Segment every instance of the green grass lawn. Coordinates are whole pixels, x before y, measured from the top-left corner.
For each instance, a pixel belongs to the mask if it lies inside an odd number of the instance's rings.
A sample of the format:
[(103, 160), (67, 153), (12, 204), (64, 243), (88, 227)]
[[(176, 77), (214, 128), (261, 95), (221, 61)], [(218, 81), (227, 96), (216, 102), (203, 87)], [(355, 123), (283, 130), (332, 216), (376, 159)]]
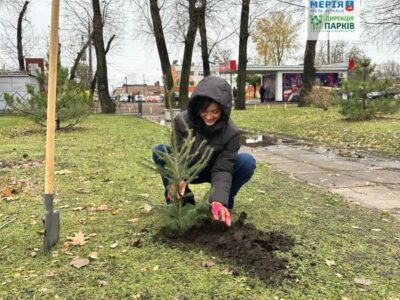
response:
[(344, 121), (336, 108), (332, 108), (327, 111), (315, 108), (300, 108), (290, 105), (285, 110), (283, 105), (271, 105), (269, 109), (265, 106), (257, 106), (256, 110), (251, 107), (245, 111), (241, 112), (233, 111), (233, 118), (239, 127), (252, 131), (272, 133), (287, 136), (304, 139), (330, 146), (336, 146), (340, 148), (347, 148), (361, 150), (365, 150), (399, 158), (400, 156), (400, 113), (387, 118), (383, 118), (367, 121)]
[[(0, 191), (6, 192), (10, 187), (16, 190), (12, 197), (0, 199), (0, 226), (9, 223), (0, 230), (0, 299), (274, 299), (398, 299), (400, 295), (400, 223), (386, 214), (350, 204), (323, 191), (288, 178), (270, 170), (268, 166), (259, 164), (254, 177), (237, 195), (234, 219), (242, 211), (247, 211), (249, 221), (265, 232), (277, 231), (295, 239), (295, 245), (287, 252), (276, 251), (276, 257), (287, 257), (290, 276), (267, 285), (240, 267), (234, 276), (225, 270), (230, 266), (220, 259), (200, 250), (187, 251), (154, 242), (153, 237), (159, 230), (159, 215), (164, 204), (160, 177), (142, 166), (141, 162), (150, 158), (152, 145), (168, 141), (168, 133), (166, 129), (148, 121), (127, 116), (94, 115), (76, 130), (57, 133), (56, 150), (56, 205), (61, 211), (61, 241), (48, 255), (39, 250), (43, 242), (41, 218), (44, 212), (41, 195), (44, 189), (44, 130), (20, 118), (0, 116)], [(61, 247), (69, 237), (80, 231), (89, 238), (84, 246), (70, 246), (67, 252)], [(78, 270), (69, 264), (76, 256), (86, 258), (93, 252), (97, 252), (97, 259)], [(234, 113), (237, 123), (256, 127), (250, 119), (250, 111)], [(277, 114), (272, 110), (254, 112), (258, 119), (265, 117), (271, 125)], [(195, 186), (194, 192), (197, 197), (206, 192), (207, 185)], [(355, 278), (371, 280), (371, 285), (356, 285)], [(293, 119), (289, 112), (297, 112), (292, 108), (278, 114)], [(142, 208), (146, 203), (156, 207), (148, 212)], [(201, 264), (206, 261), (212, 261), (216, 264), (206, 268)], [(138, 238), (142, 247), (136, 247)]]

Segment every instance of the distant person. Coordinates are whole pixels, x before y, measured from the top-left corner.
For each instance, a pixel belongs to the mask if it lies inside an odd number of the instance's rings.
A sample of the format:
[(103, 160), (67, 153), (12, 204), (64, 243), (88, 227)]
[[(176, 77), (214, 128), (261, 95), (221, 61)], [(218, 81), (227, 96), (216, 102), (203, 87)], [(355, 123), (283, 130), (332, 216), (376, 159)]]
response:
[(263, 103), (265, 100), (265, 90), (263, 85), (262, 84), (259, 92), (260, 94), (261, 103)]
[(236, 100), (237, 98), (237, 91), (236, 87), (233, 87), (232, 93), (233, 95), (233, 99)]

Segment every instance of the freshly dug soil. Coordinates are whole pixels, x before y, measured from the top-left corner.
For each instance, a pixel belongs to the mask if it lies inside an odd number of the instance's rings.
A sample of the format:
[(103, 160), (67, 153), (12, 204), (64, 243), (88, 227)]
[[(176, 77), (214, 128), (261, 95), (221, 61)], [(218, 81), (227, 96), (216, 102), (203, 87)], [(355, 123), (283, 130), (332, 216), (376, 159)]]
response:
[(194, 228), (190, 230), (182, 235), (173, 235), (162, 230), (155, 236), (155, 240), (183, 250), (202, 250), (212, 256), (217, 257), (221, 261), (231, 265), (233, 269), (233, 275), (238, 274), (237, 270), (241, 268), (252, 276), (257, 277), (266, 283), (274, 282), (280, 278), (288, 276), (287, 271), (288, 260), (284, 258), (279, 258), (274, 255), (274, 251), (287, 251), (294, 245), (294, 239), (278, 232), (264, 232), (258, 229), (252, 224), (245, 224), (246, 214), (242, 212), (238, 220), (229, 228), (225, 227), (223, 223), (219, 222), (210, 222), (205, 224), (198, 228)]

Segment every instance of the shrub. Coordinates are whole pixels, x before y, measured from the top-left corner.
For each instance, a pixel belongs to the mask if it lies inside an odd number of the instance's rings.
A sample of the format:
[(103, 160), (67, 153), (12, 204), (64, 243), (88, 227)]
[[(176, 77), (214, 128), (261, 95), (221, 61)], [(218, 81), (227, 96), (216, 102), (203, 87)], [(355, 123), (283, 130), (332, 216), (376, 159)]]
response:
[(324, 110), (328, 110), (329, 106), (331, 105), (332, 99), (331, 91), (325, 88), (320, 87), (318, 86), (314, 86), (312, 90), (310, 91), (306, 97), (306, 102), (313, 106), (320, 108)]

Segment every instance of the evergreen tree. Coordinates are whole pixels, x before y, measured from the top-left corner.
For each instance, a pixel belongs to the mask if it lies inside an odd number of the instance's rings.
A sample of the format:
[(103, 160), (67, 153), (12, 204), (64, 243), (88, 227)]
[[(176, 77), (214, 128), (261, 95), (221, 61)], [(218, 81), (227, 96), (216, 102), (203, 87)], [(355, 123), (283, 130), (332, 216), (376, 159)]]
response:
[[(60, 61), (58, 64), (57, 81), (56, 114), (57, 129), (61, 129), (61, 123), (64, 123), (62, 127), (73, 127), (90, 114), (91, 106), (89, 95), (83, 84), (74, 81), (68, 80), (68, 70), (61, 66)], [(47, 89), (48, 73), (43, 73), (36, 76), (40, 86), (40, 91), (31, 85), (27, 85), (27, 90), (30, 96), (27, 100), (5, 93), (4, 98), (8, 106), (12, 108), (13, 112), (27, 117), (31, 119), (36, 123), (45, 126), (47, 117)]]
[[(157, 166), (158, 173), (163, 177), (168, 179), (169, 185), (169, 194), (172, 204), (167, 207), (166, 213), (162, 219), (166, 229), (175, 232), (183, 232), (201, 222), (202, 220), (210, 218), (210, 210), (208, 200), (211, 190), (206, 194), (201, 202), (197, 206), (189, 205), (183, 205), (186, 198), (194, 196), (190, 194), (181, 195), (183, 191), (179, 190), (183, 179), (188, 186), (206, 166), (212, 154), (213, 149), (207, 145), (204, 139), (197, 149), (193, 149), (195, 144), (195, 137), (192, 130), (186, 125), (187, 136), (179, 146), (176, 136), (174, 121), (171, 121), (171, 151), (157, 152), (158, 156), (166, 163), (162, 166)], [(173, 119), (173, 112), (170, 108), (171, 120)], [(168, 92), (173, 92), (173, 89)]]
[[(349, 119), (356, 120), (364, 120), (373, 118), (379, 115), (390, 114), (396, 113), (400, 108), (400, 102), (399, 100), (387, 98), (386, 94), (387, 90), (393, 85), (393, 81), (387, 78), (383, 79), (379, 79), (373, 74), (374, 68), (369, 59), (365, 58), (357, 60), (355, 70), (349, 75), (349, 79), (344, 82), (341, 90), (343, 94), (347, 95), (347, 99), (339, 100), (340, 109), (340, 113)], [(373, 99), (367, 95), (374, 92), (379, 93), (379, 97)]]

